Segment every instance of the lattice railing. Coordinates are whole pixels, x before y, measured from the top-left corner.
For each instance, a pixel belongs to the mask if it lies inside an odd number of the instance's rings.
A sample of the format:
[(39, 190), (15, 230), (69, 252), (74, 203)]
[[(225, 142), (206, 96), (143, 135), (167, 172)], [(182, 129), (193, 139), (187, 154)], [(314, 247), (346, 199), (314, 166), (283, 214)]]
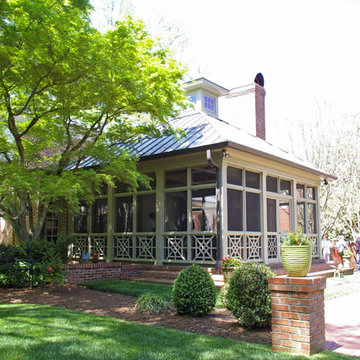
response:
[(311, 241), (313, 246), (312, 247), (312, 255), (313, 257), (319, 255), (319, 239), (318, 235), (307, 235), (309, 240)]
[(156, 256), (156, 239), (155, 235), (137, 235), (136, 238), (136, 259), (141, 260), (155, 260)]
[(239, 258), (239, 257), (245, 261), (258, 261), (263, 260), (262, 235), (263, 234), (256, 234), (245, 233), (241, 234), (228, 234), (228, 256), (232, 257)]
[(126, 260), (133, 259), (133, 246), (132, 235), (114, 235), (114, 259), (118, 260), (122, 259)]
[(217, 246), (216, 241), (216, 237), (215, 233), (210, 235), (191, 235), (191, 261), (198, 261), (211, 262), (216, 261)]
[(164, 245), (164, 260), (167, 261), (186, 261), (187, 259), (187, 235), (172, 235), (168, 234), (164, 236), (165, 247)]
[(91, 257), (95, 251), (97, 252), (100, 260), (106, 259), (107, 249), (107, 234), (80, 234), (78, 235), (74, 235), (75, 241), (72, 247), (72, 257), (75, 259), (80, 259), (83, 253), (89, 253)]
[(274, 234), (268, 234), (267, 237), (267, 245), (268, 259), (277, 259), (279, 255), (278, 240), (278, 235)]

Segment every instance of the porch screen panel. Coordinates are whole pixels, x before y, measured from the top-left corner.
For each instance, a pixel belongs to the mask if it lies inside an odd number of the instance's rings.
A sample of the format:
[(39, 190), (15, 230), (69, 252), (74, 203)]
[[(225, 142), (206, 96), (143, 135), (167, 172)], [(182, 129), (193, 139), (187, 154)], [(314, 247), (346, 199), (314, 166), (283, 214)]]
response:
[(206, 167), (199, 167), (193, 168), (191, 169), (192, 179), (192, 185), (200, 185), (204, 184), (215, 183), (216, 181), (216, 168), (208, 166)]
[(88, 208), (85, 204), (81, 204), (79, 210), (74, 216), (74, 233), (86, 233), (88, 232), (87, 228), (87, 224)]
[(260, 189), (260, 175), (259, 173), (255, 173), (250, 171), (246, 171), (245, 176), (246, 174), (246, 186), (252, 188), (256, 189)]
[(282, 232), (288, 232), (290, 229), (290, 206), (289, 202), (281, 201), (279, 203), (279, 231)]
[(133, 198), (130, 196), (126, 197), (117, 197), (115, 201), (115, 232), (119, 233), (123, 233), (132, 232), (133, 228), (132, 229), (133, 223)]
[(243, 192), (238, 190), (228, 189), (227, 192), (227, 199), (228, 221), (228, 231), (243, 231)]
[(305, 203), (298, 203), (297, 206), (297, 230), (302, 231), (300, 232), (305, 232)]
[(247, 231), (261, 231), (260, 222), (260, 194), (247, 192), (246, 195), (246, 227)]
[(108, 210), (107, 199), (96, 199), (93, 205), (92, 218), (92, 232), (97, 233), (106, 233), (107, 231), (107, 218)]
[(166, 188), (170, 188), (177, 187), (186, 186), (187, 184), (187, 173), (186, 169), (182, 169), (184, 170), (179, 170), (166, 172), (165, 177), (165, 182)]
[(155, 226), (156, 200), (156, 194), (147, 194), (143, 195), (137, 195), (137, 232), (155, 232), (156, 230)]
[(314, 204), (307, 204), (307, 233), (311, 234), (315, 234), (317, 229), (316, 228), (316, 205)]
[(228, 167), (227, 170), (227, 183), (230, 184), (242, 186), (242, 169), (235, 168), (231, 167)]
[(216, 231), (216, 202), (215, 189), (202, 189), (200, 190), (192, 190), (192, 231)]
[(170, 192), (165, 194), (165, 231), (187, 231), (187, 191), (181, 191), (179, 192)]
[(267, 231), (270, 232), (277, 232), (277, 217), (276, 200), (274, 199), (267, 199)]

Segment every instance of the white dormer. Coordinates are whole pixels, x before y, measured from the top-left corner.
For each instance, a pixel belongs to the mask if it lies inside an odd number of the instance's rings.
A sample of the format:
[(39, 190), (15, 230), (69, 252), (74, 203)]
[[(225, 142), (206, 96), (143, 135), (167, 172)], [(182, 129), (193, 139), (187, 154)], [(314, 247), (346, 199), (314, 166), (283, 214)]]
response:
[(218, 97), (228, 94), (229, 90), (222, 87), (204, 78), (201, 78), (188, 82), (184, 84), (186, 95), (190, 101), (194, 104), (194, 109), (199, 111), (203, 111), (212, 116), (217, 117), (219, 116), (218, 105)]

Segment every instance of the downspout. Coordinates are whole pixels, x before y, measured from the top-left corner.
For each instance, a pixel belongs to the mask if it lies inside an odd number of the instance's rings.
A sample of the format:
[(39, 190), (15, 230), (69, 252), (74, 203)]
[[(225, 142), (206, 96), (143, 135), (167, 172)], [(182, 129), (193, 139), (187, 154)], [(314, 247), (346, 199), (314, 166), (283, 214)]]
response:
[(217, 249), (216, 270), (218, 274), (220, 274), (221, 266), (221, 260), (223, 256), (222, 251), (222, 235), (221, 212), (221, 177), (220, 168), (218, 164), (213, 160), (210, 149), (206, 149), (206, 156), (208, 163), (215, 167), (217, 169), (216, 176), (216, 203), (217, 225), (217, 239), (216, 241)]

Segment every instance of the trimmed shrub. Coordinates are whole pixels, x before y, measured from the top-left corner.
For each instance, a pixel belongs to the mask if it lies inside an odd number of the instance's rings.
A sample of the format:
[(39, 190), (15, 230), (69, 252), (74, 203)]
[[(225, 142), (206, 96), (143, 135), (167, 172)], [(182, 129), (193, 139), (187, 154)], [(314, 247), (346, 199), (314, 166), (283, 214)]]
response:
[(250, 329), (264, 327), (271, 325), (271, 296), (268, 287), (268, 279), (274, 275), (270, 268), (260, 263), (248, 263), (246, 264), (241, 264), (235, 271), (231, 279), (230, 279), (226, 297), (227, 305), (229, 309), (237, 319), (240, 325)]
[(170, 303), (168, 297), (153, 294), (149, 292), (144, 294), (139, 297), (136, 303), (136, 308), (138, 312), (147, 312), (152, 314), (157, 313), (159, 313), (170, 309)]
[(178, 313), (183, 314), (189, 314), (193, 316), (201, 316), (210, 312), (214, 307), (216, 302), (217, 292), (215, 285), (209, 274), (206, 270), (198, 265), (192, 265), (181, 271), (174, 282), (172, 293), (172, 301)]

